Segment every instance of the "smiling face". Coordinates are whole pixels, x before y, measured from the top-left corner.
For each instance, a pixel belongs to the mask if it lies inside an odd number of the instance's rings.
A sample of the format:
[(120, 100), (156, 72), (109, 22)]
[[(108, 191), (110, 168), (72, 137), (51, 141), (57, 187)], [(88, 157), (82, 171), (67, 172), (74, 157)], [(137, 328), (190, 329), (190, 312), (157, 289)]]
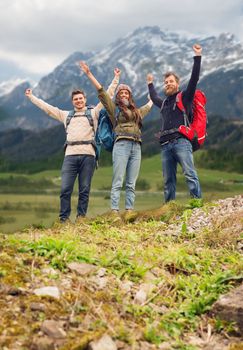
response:
[(167, 76), (166, 76), (164, 80), (164, 92), (166, 96), (170, 96), (176, 93), (179, 89), (179, 82), (177, 78), (173, 75), (172, 74)]
[(78, 94), (74, 94), (72, 98), (72, 103), (76, 111), (77, 110), (81, 110), (85, 108), (86, 102), (86, 97), (81, 93), (76, 93)]
[(121, 89), (118, 94), (118, 95), (120, 99), (121, 100), (125, 100), (129, 101), (130, 96), (130, 92), (129, 91), (125, 89)]

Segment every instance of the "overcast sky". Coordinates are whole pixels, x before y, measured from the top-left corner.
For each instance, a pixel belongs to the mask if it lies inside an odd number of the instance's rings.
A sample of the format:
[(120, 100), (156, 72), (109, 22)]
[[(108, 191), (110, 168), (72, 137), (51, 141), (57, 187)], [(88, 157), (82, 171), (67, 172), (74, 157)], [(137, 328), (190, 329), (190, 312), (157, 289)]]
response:
[(27, 74), (31, 77), (40, 77), (50, 72), (73, 52), (78, 51), (85, 52), (102, 48), (113, 41), (125, 35), (139, 27), (157, 25), (162, 30), (176, 31), (181, 30), (197, 35), (216, 35), (223, 32), (233, 33), (237, 39), (243, 42), (243, 0), (237, 0), (98, 0), (0, 0), (0, 71), (0, 81), (7, 79), (8, 75)]

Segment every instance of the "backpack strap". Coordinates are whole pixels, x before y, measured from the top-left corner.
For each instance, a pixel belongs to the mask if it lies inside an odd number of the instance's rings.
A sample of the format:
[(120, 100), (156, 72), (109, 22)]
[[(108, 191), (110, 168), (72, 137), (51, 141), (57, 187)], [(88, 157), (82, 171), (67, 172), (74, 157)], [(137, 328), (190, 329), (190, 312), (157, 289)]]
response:
[[(87, 106), (87, 108), (84, 113), (84, 116), (87, 117), (88, 120), (91, 127), (94, 129), (94, 123), (91, 111), (94, 108), (91, 106)], [(74, 117), (76, 112), (75, 110), (70, 110), (68, 114), (66, 119), (65, 128), (67, 133), (67, 127), (68, 127), (70, 123), (72, 118)]]
[(184, 125), (189, 127), (190, 125), (189, 119), (186, 113), (186, 110), (183, 104), (182, 99), (182, 91), (180, 91), (176, 96), (176, 106), (182, 111), (184, 119)]
[(65, 128), (67, 134), (67, 128), (70, 123), (70, 122), (73, 117), (75, 113), (75, 110), (73, 110), (69, 111), (69, 112), (66, 119)]
[[(96, 151), (95, 137), (91, 140), (81, 141), (67, 141), (66, 139), (64, 146), (64, 152), (66, 149), (67, 145), (71, 145), (72, 146), (74, 145), (91, 144), (94, 148)], [(93, 108), (92, 106), (87, 106), (87, 108), (84, 113), (84, 116), (88, 118), (89, 123), (93, 130), (95, 136), (95, 134), (94, 123), (92, 115), (92, 112), (91, 112)], [(68, 114), (66, 120), (65, 128), (66, 132), (66, 136), (68, 134), (67, 129), (71, 121), (71, 120), (75, 115), (75, 110), (71, 110)]]
[(87, 109), (85, 111), (85, 115), (87, 118), (91, 127), (93, 128), (94, 134), (95, 132), (94, 127), (94, 123), (91, 111), (92, 111), (93, 107), (91, 106), (87, 106)]

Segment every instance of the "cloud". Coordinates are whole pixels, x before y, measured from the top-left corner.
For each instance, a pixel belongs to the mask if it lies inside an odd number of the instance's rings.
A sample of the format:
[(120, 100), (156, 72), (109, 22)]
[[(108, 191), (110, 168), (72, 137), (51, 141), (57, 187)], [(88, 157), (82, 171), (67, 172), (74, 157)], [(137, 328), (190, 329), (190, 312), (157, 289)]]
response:
[(16, 64), (22, 69), (38, 74), (44, 74), (50, 71), (67, 57), (75, 51), (87, 51), (100, 49), (122, 36), (124, 36), (138, 27), (153, 25), (157, 25), (162, 29), (174, 31), (182, 30), (199, 35), (213, 35), (227, 31), (234, 34), (243, 42), (243, 9), (242, 0), (224, 0), (223, 5), (221, 0), (185, 0), (181, 1), (175, 0), (101, 0), (60, 0), (53, 2), (49, 0), (1, 0), (0, 9), (0, 20), (1, 24), (0, 39), (1, 44), (0, 53), (0, 59), (8, 59)]

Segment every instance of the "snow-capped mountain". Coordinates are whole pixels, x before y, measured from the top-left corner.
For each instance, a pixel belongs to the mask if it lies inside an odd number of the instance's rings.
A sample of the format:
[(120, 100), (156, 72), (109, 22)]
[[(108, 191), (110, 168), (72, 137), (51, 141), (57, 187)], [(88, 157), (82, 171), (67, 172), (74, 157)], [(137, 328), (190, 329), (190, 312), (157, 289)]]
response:
[[(118, 67), (122, 70), (121, 81), (131, 86), (138, 105), (146, 101), (147, 91), (146, 76), (150, 71), (155, 77), (155, 84), (162, 95), (162, 85), (163, 73), (169, 70), (177, 72), (181, 78), (182, 88), (190, 76), (193, 60), (192, 44), (199, 42), (203, 48), (202, 66), (199, 87), (206, 93), (208, 100), (207, 109), (209, 113), (220, 114), (226, 118), (238, 118), (243, 119), (243, 45), (235, 39), (233, 35), (224, 33), (216, 37), (200, 37), (186, 36), (181, 33), (161, 31), (159, 27), (142, 27), (112, 43), (107, 47), (100, 51), (89, 53), (76, 52), (70, 56), (50, 74), (42, 78), (34, 90), (34, 94), (42, 98), (48, 102), (61, 108), (71, 109), (70, 94), (74, 88), (82, 88), (86, 91), (88, 98), (88, 103), (93, 104), (97, 103), (96, 91), (85, 76), (81, 74), (78, 65), (78, 61), (85, 60), (95, 75), (106, 88), (112, 80), (114, 67)], [(32, 129), (50, 127), (54, 123), (50, 117), (43, 118), (44, 114), (31, 104), (24, 96), (24, 86), (20, 85), (9, 94), (4, 96), (0, 97), (0, 109), (5, 111), (10, 117), (1, 122), (0, 131), (14, 126)], [(158, 114), (158, 110), (154, 110), (154, 114)], [(15, 99), (17, 94), (19, 98)]]
[(10, 94), (16, 87), (20, 85), (26, 81), (26, 79), (17, 78), (15, 79), (11, 79), (7, 81), (4, 81), (0, 83), (0, 97), (6, 95)]

